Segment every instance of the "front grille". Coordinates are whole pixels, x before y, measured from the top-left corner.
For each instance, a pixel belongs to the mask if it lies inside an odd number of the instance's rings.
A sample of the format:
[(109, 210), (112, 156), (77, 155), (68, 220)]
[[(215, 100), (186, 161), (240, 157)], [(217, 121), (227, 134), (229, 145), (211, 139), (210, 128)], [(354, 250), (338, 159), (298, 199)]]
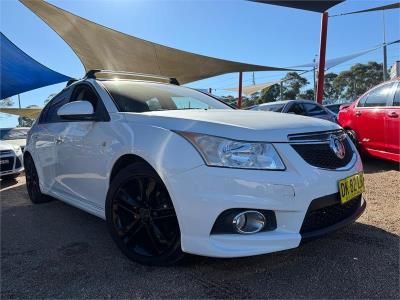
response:
[(13, 151), (11, 150), (0, 150), (0, 156), (9, 155), (13, 155)]
[(14, 165), (14, 157), (6, 157), (4, 158), (0, 158), (0, 171), (3, 172), (12, 170)]
[[(345, 167), (349, 164), (353, 157), (354, 153), (349, 140), (342, 132), (333, 133), (342, 141), (345, 149), (345, 154), (343, 158), (339, 158), (334, 152), (331, 148), (329, 140), (322, 140), (314, 142), (292, 143), (291, 145), (296, 152), (308, 163), (313, 166), (320, 168), (329, 169), (336, 169)], [(293, 141), (293, 138), (289, 140)]]
[(338, 203), (336, 200), (334, 204), (330, 203), (325, 207), (323, 203), (321, 208), (321, 201), (315, 200), (312, 202), (303, 222), (300, 233), (308, 233), (334, 225), (350, 217), (360, 208), (361, 204), (361, 195), (344, 204)]

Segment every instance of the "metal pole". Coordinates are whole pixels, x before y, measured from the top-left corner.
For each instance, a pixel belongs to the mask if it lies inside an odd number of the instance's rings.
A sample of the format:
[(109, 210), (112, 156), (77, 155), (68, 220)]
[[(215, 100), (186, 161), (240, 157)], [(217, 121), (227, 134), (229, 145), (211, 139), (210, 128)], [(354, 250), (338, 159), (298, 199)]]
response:
[(239, 90), (238, 101), (238, 105), (237, 103), (238, 108), (241, 108), (242, 104), (242, 76), (243, 78), (242, 72), (239, 72)]
[(257, 84), (255, 82), (255, 74), (253, 71), (252, 76), (252, 81), (253, 85)]
[(320, 45), (319, 62), (318, 74), (317, 93), (317, 103), (322, 104), (324, 93), (324, 75), (325, 67), (326, 45), (327, 36), (328, 18), (328, 12), (325, 12), (322, 14), (321, 29)]
[(280, 83), (280, 99), (282, 102), (283, 98), (283, 80), (281, 80)]
[(383, 43), (384, 41), (383, 50), (383, 80), (386, 81), (387, 79), (387, 52), (386, 37), (385, 20), (385, 12), (384, 10), (382, 11), (383, 15)]
[(313, 80), (314, 96), (314, 101), (316, 101), (316, 65), (315, 67), (316, 58), (314, 58), (313, 63)]
[(209, 94), (212, 94), (212, 88), (209, 88), (209, 92), (208, 90)]
[(21, 109), (20, 95), (19, 93), (18, 96), (19, 109)]

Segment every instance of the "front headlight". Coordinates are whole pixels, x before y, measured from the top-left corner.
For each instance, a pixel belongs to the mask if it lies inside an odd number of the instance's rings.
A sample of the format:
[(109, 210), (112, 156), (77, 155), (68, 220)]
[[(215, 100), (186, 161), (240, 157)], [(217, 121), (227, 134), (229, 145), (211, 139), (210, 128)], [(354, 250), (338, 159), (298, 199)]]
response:
[(176, 132), (188, 140), (196, 148), (203, 158), (206, 164), (210, 166), (227, 167), (235, 168), (252, 169), (279, 170), (284, 170), (285, 166), (272, 144), (268, 143), (252, 142), (238, 141), (202, 134), (187, 132)]

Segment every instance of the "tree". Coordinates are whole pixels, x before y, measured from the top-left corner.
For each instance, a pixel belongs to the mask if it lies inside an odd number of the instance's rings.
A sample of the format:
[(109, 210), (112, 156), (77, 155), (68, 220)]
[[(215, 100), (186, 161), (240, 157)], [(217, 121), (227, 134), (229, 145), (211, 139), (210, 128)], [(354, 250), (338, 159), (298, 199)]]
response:
[(359, 63), (352, 66), (350, 70), (341, 72), (333, 81), (334, 87), (338, 94), (338, 98), (354, 99), (362, 94), (372, 87), (382, 82), (383, 81), (382, 64), (375, 62), (369, 62), (366, 64), (361, 64)]
[(12, 98), (10, 97), (0, 100), (0, 107), (9, 107), (13, 106), (14, 102)]
[(312, 89), (308, 89), (303, 93), (299, 94), (299, 98), (301, 99), (308, 100), (314, 100), (314, 90)]
[(325, 73), (324, 86), (324, 97), (327, 99), (332, 99), (339, 98), (339, 93), (336, 86), (335, 85), (335, 79), (339, 76), (335, 73), (327, 73), (326, 75)]
[(301, 76), (296, 72), (288, 72), (284, 78), (282, 79), (283, 83), (283, 93), (284, 99), (288, 100), (295, 99), (299, 96), (300, 92), (300, 89), (305, 86), (309, 83), (306, 78), (305, 78)]
[(259, 104), (264, 103), (273, 102), (279, 100), (280, 94), (280, 88), (279, 84), (275, 84), (275, 85), (270, 86), (262, 90), (258, 99), (256, 102)]

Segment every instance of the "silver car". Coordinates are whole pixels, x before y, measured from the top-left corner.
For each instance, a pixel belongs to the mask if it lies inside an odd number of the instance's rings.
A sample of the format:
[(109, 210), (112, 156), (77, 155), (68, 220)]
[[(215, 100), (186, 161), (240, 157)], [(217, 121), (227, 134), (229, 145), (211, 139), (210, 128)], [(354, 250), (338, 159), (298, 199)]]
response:
[(269, 103), (265, 103), (251, 107), (250, 110), (267, 111), (279, 112), (284, 113), (289, 113), (306, 116), (318, 118), (323, 119), (337, 123), (336, 115), (328, 109), (321, 105), (315, 102), (308, 100), (287, 100), (285, 101), (278, 101)]

